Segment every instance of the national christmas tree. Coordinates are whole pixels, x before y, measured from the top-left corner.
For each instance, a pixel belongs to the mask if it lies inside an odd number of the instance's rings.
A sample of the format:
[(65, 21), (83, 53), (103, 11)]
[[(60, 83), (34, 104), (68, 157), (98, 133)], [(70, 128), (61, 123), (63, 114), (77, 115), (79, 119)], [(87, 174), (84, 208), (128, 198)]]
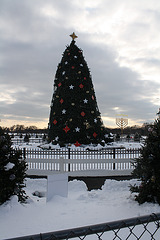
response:
[(154, 124), (149, 127), (149, 129), (148, 136), (146, 140), (140, 156), (135, 162), (135, 170), (133, 171), (133, 175), (141, 181), (140, 185), (136, 186), (137, 185), (131, 186), (131, 192), (135, 192), (139, 193), (136, 196), (136, 200), (141, 204), (145, 202), (156, 202), (160, 204), (160, 118), (158, 117), (159, 118), (155, 120)]
[(86, 62), (84, 58), (82, 50), (76, 46), (75, 41), (76, 36), (74, 33), (71, 35), (72, 39), (71, 44), (67, 46), (65, 51), (64, 51), (62, 59), (58, 66), (55, 77), (54, 82), (54, 91), (51, 103), (50, 117), (49, 122), (49, 141), (62, 145), (67, 144), (74, 144), (78, 147), (80, 144), (101, 143), (105, 138), (105, 130), (98, 107), (95, 94), (90, 72)]
[(11, 196), (16, 195), (18, 196), (18, 200), (21, 202), (25, 202), (26, 198), (27, 198), (25, 192), (23, 188), (25, 186), (24, 182), (26, 175), (26, 163), (22, 157), (21, 151), (12, 149), (11, 145), (12, 145), (9, 135), (4, 133), (3, 129), (0, 126), (0, 205), (4, 203), (5, 201), (9, 200)]

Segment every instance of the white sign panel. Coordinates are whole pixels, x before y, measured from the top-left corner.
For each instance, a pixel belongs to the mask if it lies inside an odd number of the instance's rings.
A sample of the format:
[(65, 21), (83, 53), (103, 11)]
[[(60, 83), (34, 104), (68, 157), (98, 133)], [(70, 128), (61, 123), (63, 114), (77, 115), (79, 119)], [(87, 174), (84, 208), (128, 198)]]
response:
[(60, 174), (48, 175), (47, 180), (47, 201), (49, 201), (54, 197), (52, 196), (58, 195), (63, 197), (67, 197), (68, 195), (68, 175), (67, 173), (64, 173)]

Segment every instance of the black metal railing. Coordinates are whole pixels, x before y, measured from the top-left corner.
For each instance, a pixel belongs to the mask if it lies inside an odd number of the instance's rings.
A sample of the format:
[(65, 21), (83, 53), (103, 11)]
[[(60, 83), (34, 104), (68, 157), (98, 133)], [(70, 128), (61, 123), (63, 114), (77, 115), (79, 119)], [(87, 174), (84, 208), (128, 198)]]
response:
[(83, 239), (89, 239), (94, 240), (92, 239), (104, 240), (108, 239), (109, 240), (130, 240), (134, 239), (139, 240), (159, 240), (160, 238), (160, 213), (156, 213), (158, 214), (153, 214), (139, 217), (122, 220), (111, 222), (95, 225), (88, 226), (77, 228), (59, 231), (40, 234), (21, 237), (13, 238), (7, 240), (53, 240), (68, 239), (77, 238), (82, 240)]

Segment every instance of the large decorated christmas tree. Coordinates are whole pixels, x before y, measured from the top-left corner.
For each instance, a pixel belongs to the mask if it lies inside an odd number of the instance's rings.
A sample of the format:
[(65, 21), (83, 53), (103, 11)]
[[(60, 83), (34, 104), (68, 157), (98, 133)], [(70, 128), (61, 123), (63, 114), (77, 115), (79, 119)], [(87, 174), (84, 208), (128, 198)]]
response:
[(72, 40), (70, 45), (66, 47), (66, 50), (64, 51), (62, 59), (58, 66), (55, 77), (54, 84), (54, 91), (51, 103), (50, 117), (49, 122), (49, 141), (62, 145), (67, 144), (75, 144), (77, 147), (81, 144), (100, 143), (104, 140), (105, 130), (98, 107), (95, 94), (90, 72), (86, 62), (84, 58), (82, 50), (76, 46), (75, 41), (76, 36), (74, 33), (71, 35)]

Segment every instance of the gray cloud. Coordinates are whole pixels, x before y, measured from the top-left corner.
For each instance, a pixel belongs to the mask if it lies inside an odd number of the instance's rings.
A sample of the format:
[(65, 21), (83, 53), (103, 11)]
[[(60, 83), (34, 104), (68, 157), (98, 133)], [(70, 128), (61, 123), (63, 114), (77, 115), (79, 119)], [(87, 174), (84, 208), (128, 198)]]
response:
[[(28, 119), (32, 122), (44, 121), (47, 127), (47, 118), (49, 118), (50, 103), (52, 96), (54, 76), (56, 72), (57, 66), (61, 59), (64, 50), (71, 40), (68, 35), (74, 31), (81, 17), (85, 23), (84, 18), (89, 15), (94, 21), (93, 14), (94, 13), (96, 24), (101, 17), (99, 12), (103, 5), (97, 10), (95, 5), (85, 9), (78, 7), (77, 2), (71, 3), (68, 1), (53, 1), (49, 0), (45, 1), (39, 0), (30, 1), (10, 0), (0, 0), (0, 48), (1, 54), (0, 59), (1, 63), (0, 68), (0, 88), (2, 89), (0, 95), (0, 119), (5, 119), (21, 121)], [(139, 123), (153, 120), (158, 106), (153, 104), (152, 97), (159, 94), (160, 84), (152, 81), (142, 81), (139, 73), (128, 67), (121, 67), (116, 60), (119, 54), (114, 44), (100, 41), (105, 38), (111, 42), (112, 36), (108, 33), (102, 33), (96, 32), (95, 28), (90, 32), (79, 30), (77, 44), (83, 50), (85, 58), (91, 71), (92, 78), (96, 93), (97, 99), (102, 116), (114, 118), (116, 113), (115, 107), (119, 107), (121, 113), (128, 114), (129, 118)], [(127, 41), (131, 41), (136, 33), (136, 42), (140, 41), (141, 33), (146, 34), (148, 24), (134, 22), (126, 27), (119, 36)], [(159, 58), (152, 56), (148, 59), (135, 56), (135, 62), (145, 62), (154, 66), (159, 66)], [(111, 3), (112, 13), (119, 7)], [(156, 22), (159, 15), (156, 12)], [(122, 56), (122, 59), (126, 58)]]

